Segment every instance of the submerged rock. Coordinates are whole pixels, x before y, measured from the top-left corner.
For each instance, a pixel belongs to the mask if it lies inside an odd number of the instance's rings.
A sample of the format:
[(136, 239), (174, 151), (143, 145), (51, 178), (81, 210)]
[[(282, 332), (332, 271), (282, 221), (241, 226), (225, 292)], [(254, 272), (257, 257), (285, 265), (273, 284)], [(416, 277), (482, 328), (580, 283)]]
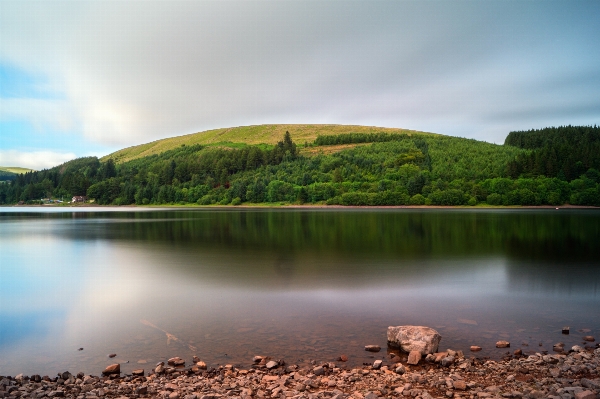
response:
[(437, 350), (442, 336), (435, 330), (431, 328), (422, 326), (389, 326), (387, 332), (388, 346), (399, 348), (406, 352), (419, 351), (421, 355), (434, 354)]
[(365, 351), (374, 352), (379, 352), (381, 349), (382, 348), (378, 345), (366, 345), (365, 347)]
[(510, 343), (507, 341), (501, 340), (496, 343), (496, 348), (506, 348), (510, 347)]

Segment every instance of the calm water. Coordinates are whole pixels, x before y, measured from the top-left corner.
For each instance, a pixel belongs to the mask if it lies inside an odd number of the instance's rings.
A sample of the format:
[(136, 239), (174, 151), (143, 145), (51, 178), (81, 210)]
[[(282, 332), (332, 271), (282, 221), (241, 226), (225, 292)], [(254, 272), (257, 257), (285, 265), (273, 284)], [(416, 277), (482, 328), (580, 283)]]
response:
[[(472, 343), (485, 348), (477, 356), (500, 357), (505, 351), (493, 348), (497, 339), (511, 340), (511, 351), (519, 347), (527, 351), (552, 350), (552, 343), (581, 344), (583, 334), (600, 337), (600, 211), (588, 210), (225, 210), (175, 210), (0, 208), (0, 375), (31, 374), (54, 374), (65, 370), (98, 374), (111, 361), (106, 354), (115, 353), (124, 371), (150, 367), (157, 362), (178, 355), (189, 361), (194, 353), (211, 365), (231, 363), (248, 367), (254, 354), (267, 355), (301, 365), (309, 360), (332, 361), (343, 353), (350, 357), (349, 366), (372, 360), (362, 347), (367, 344), (386, 346), (386, 328), (390, 325), (414, 324), (435, 327), (443, 336), (441, 347), (467, 350)], [(571, 326), (570, 336), (561, 335), (561, 326)]]

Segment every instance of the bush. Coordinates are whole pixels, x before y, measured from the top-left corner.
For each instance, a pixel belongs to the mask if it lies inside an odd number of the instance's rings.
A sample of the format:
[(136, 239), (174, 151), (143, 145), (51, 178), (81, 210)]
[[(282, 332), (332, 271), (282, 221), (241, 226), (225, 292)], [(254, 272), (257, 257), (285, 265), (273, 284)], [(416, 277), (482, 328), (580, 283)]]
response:
[(489, 194), (486, 199), (487, 204), (492, 205), (501, 205), (503, 201), (502, 202), (502, 197), (501, 195), (496, 193), (491, 193), (493, 194)]
[(425, 198), (423, 195), (419, 194), (414, 194), (410, 199), (410, 205), (424, 205), (425, 203)]
[(238, 206), (236, 205), (241, 205), (242, 201), (241, 201), (240, 197), (238, 197), (234, 198), (231, 202), (231, 205)]
[(471, 197), (468, 201), (467, 203), (469, 206), (473, 206), (477, 205), (477, 199), (475, 197)]

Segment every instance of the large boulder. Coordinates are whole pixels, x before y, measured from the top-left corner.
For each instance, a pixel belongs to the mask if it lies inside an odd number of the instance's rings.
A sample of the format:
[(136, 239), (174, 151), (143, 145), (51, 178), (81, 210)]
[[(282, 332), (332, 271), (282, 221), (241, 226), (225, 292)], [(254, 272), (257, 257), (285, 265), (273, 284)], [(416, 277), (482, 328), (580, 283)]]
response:
[(431, 328), (422, 326), (389, 326), (387, 333), (388, 346), (395, 348), (399, 348), (405, 352), (418, 351), (424, 356), (428, 354), (432, 354), (436, 352), (438, 348), (441, 336), (437, 331)]

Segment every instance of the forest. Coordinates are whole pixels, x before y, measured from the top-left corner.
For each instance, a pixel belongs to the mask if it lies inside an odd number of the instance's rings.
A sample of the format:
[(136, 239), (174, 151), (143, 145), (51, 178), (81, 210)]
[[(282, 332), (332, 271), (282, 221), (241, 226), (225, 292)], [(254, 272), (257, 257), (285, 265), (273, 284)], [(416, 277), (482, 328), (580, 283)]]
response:
[(460, 206), (559, 205), (566, 204), (600, 206), (600, 128), (593, 126), (566, 126), (536, 130), (511, 132), (502, 146), (474, 140), (440, 135), (381, 133), (350, 133), (318, 136), (314, 141), (296, 145), (288, 131), (276, 145), (246, 145), (242, 143), (238, 146), (184, 145), (159, 153), (119, 163), (109, 156), (102, 161), (95, 157), (80, 158), (50, 169), (16, 175), (13, 181), (0, 182), (0, 204), (39, 203), (44, 199), (61, 199), (67, 202), (74, 195), (86, 196), (99, 205), (128, 205), (195, 204), (199, 205), (282, 204), (372, 205), (453, 205)]

